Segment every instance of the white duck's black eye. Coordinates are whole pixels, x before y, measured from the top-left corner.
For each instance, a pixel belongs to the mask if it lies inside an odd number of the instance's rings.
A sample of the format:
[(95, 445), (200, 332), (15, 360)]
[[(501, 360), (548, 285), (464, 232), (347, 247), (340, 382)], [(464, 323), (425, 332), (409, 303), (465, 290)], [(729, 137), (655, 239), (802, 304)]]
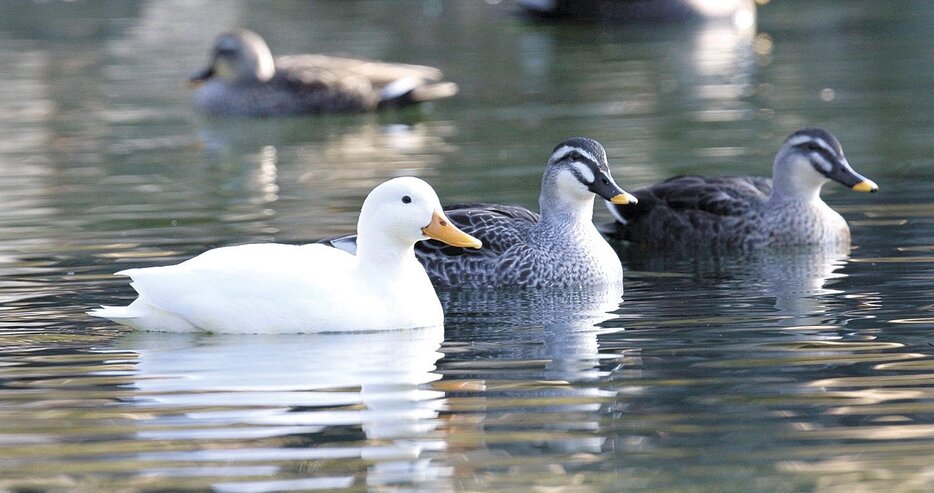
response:
[(401, 199), (403, 203), (408, 204), (412, 202), (411, 196), (405, 195)]

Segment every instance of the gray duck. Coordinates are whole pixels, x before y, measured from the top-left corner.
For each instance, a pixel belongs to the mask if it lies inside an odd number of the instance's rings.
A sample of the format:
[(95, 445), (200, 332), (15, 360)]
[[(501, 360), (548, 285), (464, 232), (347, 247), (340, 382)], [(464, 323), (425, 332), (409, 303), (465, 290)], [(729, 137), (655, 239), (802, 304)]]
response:
[(606, 204), (617, 221), (604, 229), (611, 237), (661, 248), (751, 249), (772, 246), (809, 245), (850, 245), (850, 230), (844, 218), (825, 203), (820, 196), (821, 186), (832, 180), (860, 192), (877, 192), (878, 185), (855, 172), (846, 159), (839, 141), (828, 131), (817, 128), (805, 128), (792, 133), (780, 147), (774, 160), (772, 178), (752, 176), (726, 176), (722, 177), (678, 176), (634, 192), (639, 204), (626, 207)]

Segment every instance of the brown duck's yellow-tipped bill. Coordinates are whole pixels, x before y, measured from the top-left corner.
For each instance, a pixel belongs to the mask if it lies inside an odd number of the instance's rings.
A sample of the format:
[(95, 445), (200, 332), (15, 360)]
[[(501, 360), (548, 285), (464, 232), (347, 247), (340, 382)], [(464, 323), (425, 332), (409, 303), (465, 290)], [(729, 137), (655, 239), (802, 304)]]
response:
[(431, 222), (426, 226), (422, 230), (424, 234), (431, 238), (457, 247), (482, 248), (482, 242), (476, 238), (462, 231), (453, 225), (441, 211), (433, 211)]
[(611, 204), (621, 205), (625, 205), (634, 204), (638, 203), (638, 199), (634, 196), (626, 192), (621, 193), (614, 196), (610, 199)]
[(879, 188), (877, 184), (871, 180), (865, 179), (852, 187), (853, 191), (864, 192), (876, 192)]

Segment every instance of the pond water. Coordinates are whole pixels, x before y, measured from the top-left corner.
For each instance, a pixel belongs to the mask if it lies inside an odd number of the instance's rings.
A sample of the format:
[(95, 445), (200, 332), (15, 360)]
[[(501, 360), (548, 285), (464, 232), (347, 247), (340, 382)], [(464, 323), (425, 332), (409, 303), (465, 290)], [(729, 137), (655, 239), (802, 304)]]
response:
[[(435, 491), (931, 491), (934, 487), (934, 107), (933, 9), (923, 0), (827, 2), (775, 0), (761, 7), (755, 31), (714, 23), (689, 26), (536, 25), (513, 16), (511, 2), (399, 1), (249, 2), (91, 1), (0, 3), (0, 344), (0, 491), (210, 490), (235, 492), (321, 489)], [(857, 194), (831, 183), (822, 194), (852, 225), (851, 252), (789, 251), (703, 257), (668, 256), (616, 244), (626, 272), (625, 294), (600, 291), (441, 291), (448, 319), (443, 330), (280, 336), (177, 335), (133, 332), (83, 314), (99, 304), (123, 304), (135, 296), (127, 281), (110, 275), (123, 268), (175, 263), (212, 247), (261, 241), (302, 242), (352, 231), (363, 196), (388, 177), (414, 173), (432, 182), (444, 202), (481, 201), (536, 206), (541, 175), (551, 147), (572, 134), (594, 137), (606, 146), (615, 178), (629, 191), (676, 174), (769, 174), (776, 147), (787, 134), (804, 125), (824, 126), (838, 135), (854, 168), (880, 184), (880, 194)], [(184, 79), (204, 65), (213, 36), (233, 26), (248, 26), (266, 37), (274, 53), (333, 52), (439, 66), (461, 87), (459, 96), (421, 109), (388, 114), (256, 120), (215, 120), (195, 115)], [(595, 220), (610, 219), (598, 206)]]

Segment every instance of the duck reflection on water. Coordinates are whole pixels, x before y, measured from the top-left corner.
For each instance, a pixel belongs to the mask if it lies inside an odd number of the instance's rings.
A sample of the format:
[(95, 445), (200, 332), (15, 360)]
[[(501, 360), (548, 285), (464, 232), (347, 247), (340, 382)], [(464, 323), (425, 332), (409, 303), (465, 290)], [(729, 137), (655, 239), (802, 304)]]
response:
[[(638, 281), (630, 284), (630, 300), (623, 318), (631, 320), (639, 317), (637, 311), (647, 309), (641, 303), (665, 304), (665, 313), (672, 317), (694, 320), (719, 315), (726, 317), (761, 315), (776, 319), (778, 326), (822, 326), (832, 329), (826, 314), (837, 311), (832, 305), (845, 303), (847, 274), (842, 272), (847, 265), (851, 250), (849, 244), (823, 248), (811, 245), (740, 252), (726, 252), (662, 253), (644, 246), (630, 245), (624, 248), (618, 245), (624, 262)], [(666, 289), (632, 289), (634, 285), (645, 283), (655, 284), (657, 278), (666, 282)], [(703, 303), (691, 294), (697, 291), (705, 291), (708, 297)], [(723, 292), (722, 298), (709, 298), (709, 288)], [(639, 294), (644, 291), (651, 296), (643, 297)]]
[[(134, 332), (119, 340), (117, 346), (134, 350), (139, 356), (133, 370), (133, 406), (151, 409), (151, 419), (139, 422), (138, 437), (143, 440), (176, 440), (179, 449), (139, 454), (141, 460), (223, 461), (240, 460), (269, 463), (278, 468), (296, 458), (308, 460), (327, 459), (314, 444), (331, 442), (334, 436), (345, 435), (346, 445), (325, 451), (347, 459), (363, 459), (371, 462), (366, 471), (368, 485), (398, 481), (402, 470), (408, 471), (406, 481), (419, 482), (439, 476), (438, 468), (422, 457), (423, 452), (444, 446), (432, 435), (440, 422), (437, 416), (444, 403), (444, 394), (429, 387), (441, 377), (435, 370), (444, 333), (442, 326), (424, 329), (302, 335), (211, 335)], [(234, 438), (259, 438), (280, 437), (277, 448), (230, 448)], [(261, 482), (240, 485), (262, 486)], [(353, 439), (358, 426), (360, 437)]]
[[(524, 447), (544, 447), (569, 453), (582, 452), (595, 453), (601, 451), (605, 438), (592, 433), (598, 429), (602, 406), (617, 393), (588, 383), (598, 382), (608, 374), (601, 367), (601, 359), (614, 356), (601, 354), (600, 337), (622, 329), (601, 327), (602, 323), (613, 318), (622, 301), (622, 285), (556, 289), (440, 290), (439, 296), (445, 309), (449, 331), (446, 344), (446, 357), (438, 367), (450, 378), (481, 382), (485, 388), (483, 395), (490, 408), (486, 414), (492, 428), (499, 419), (508, 419), (510, 406), (519, 406), (543, 422), (543, 429), (556, 435), (553, 439), (544, 438), (538, 443), (513, 443), (506, 446), (511, 454)], [(448, 408), (453, 422), (460, 422), (458, 415), (473, 411), (468, 407), (461, 410), (459, 399), (450, 399)], [(485, 424), (481, 421), (473, 432), (481, 436), (496, 430), (484, 430)], [(469, 351), (457, 350), (465, 345), (470, 347)]]

